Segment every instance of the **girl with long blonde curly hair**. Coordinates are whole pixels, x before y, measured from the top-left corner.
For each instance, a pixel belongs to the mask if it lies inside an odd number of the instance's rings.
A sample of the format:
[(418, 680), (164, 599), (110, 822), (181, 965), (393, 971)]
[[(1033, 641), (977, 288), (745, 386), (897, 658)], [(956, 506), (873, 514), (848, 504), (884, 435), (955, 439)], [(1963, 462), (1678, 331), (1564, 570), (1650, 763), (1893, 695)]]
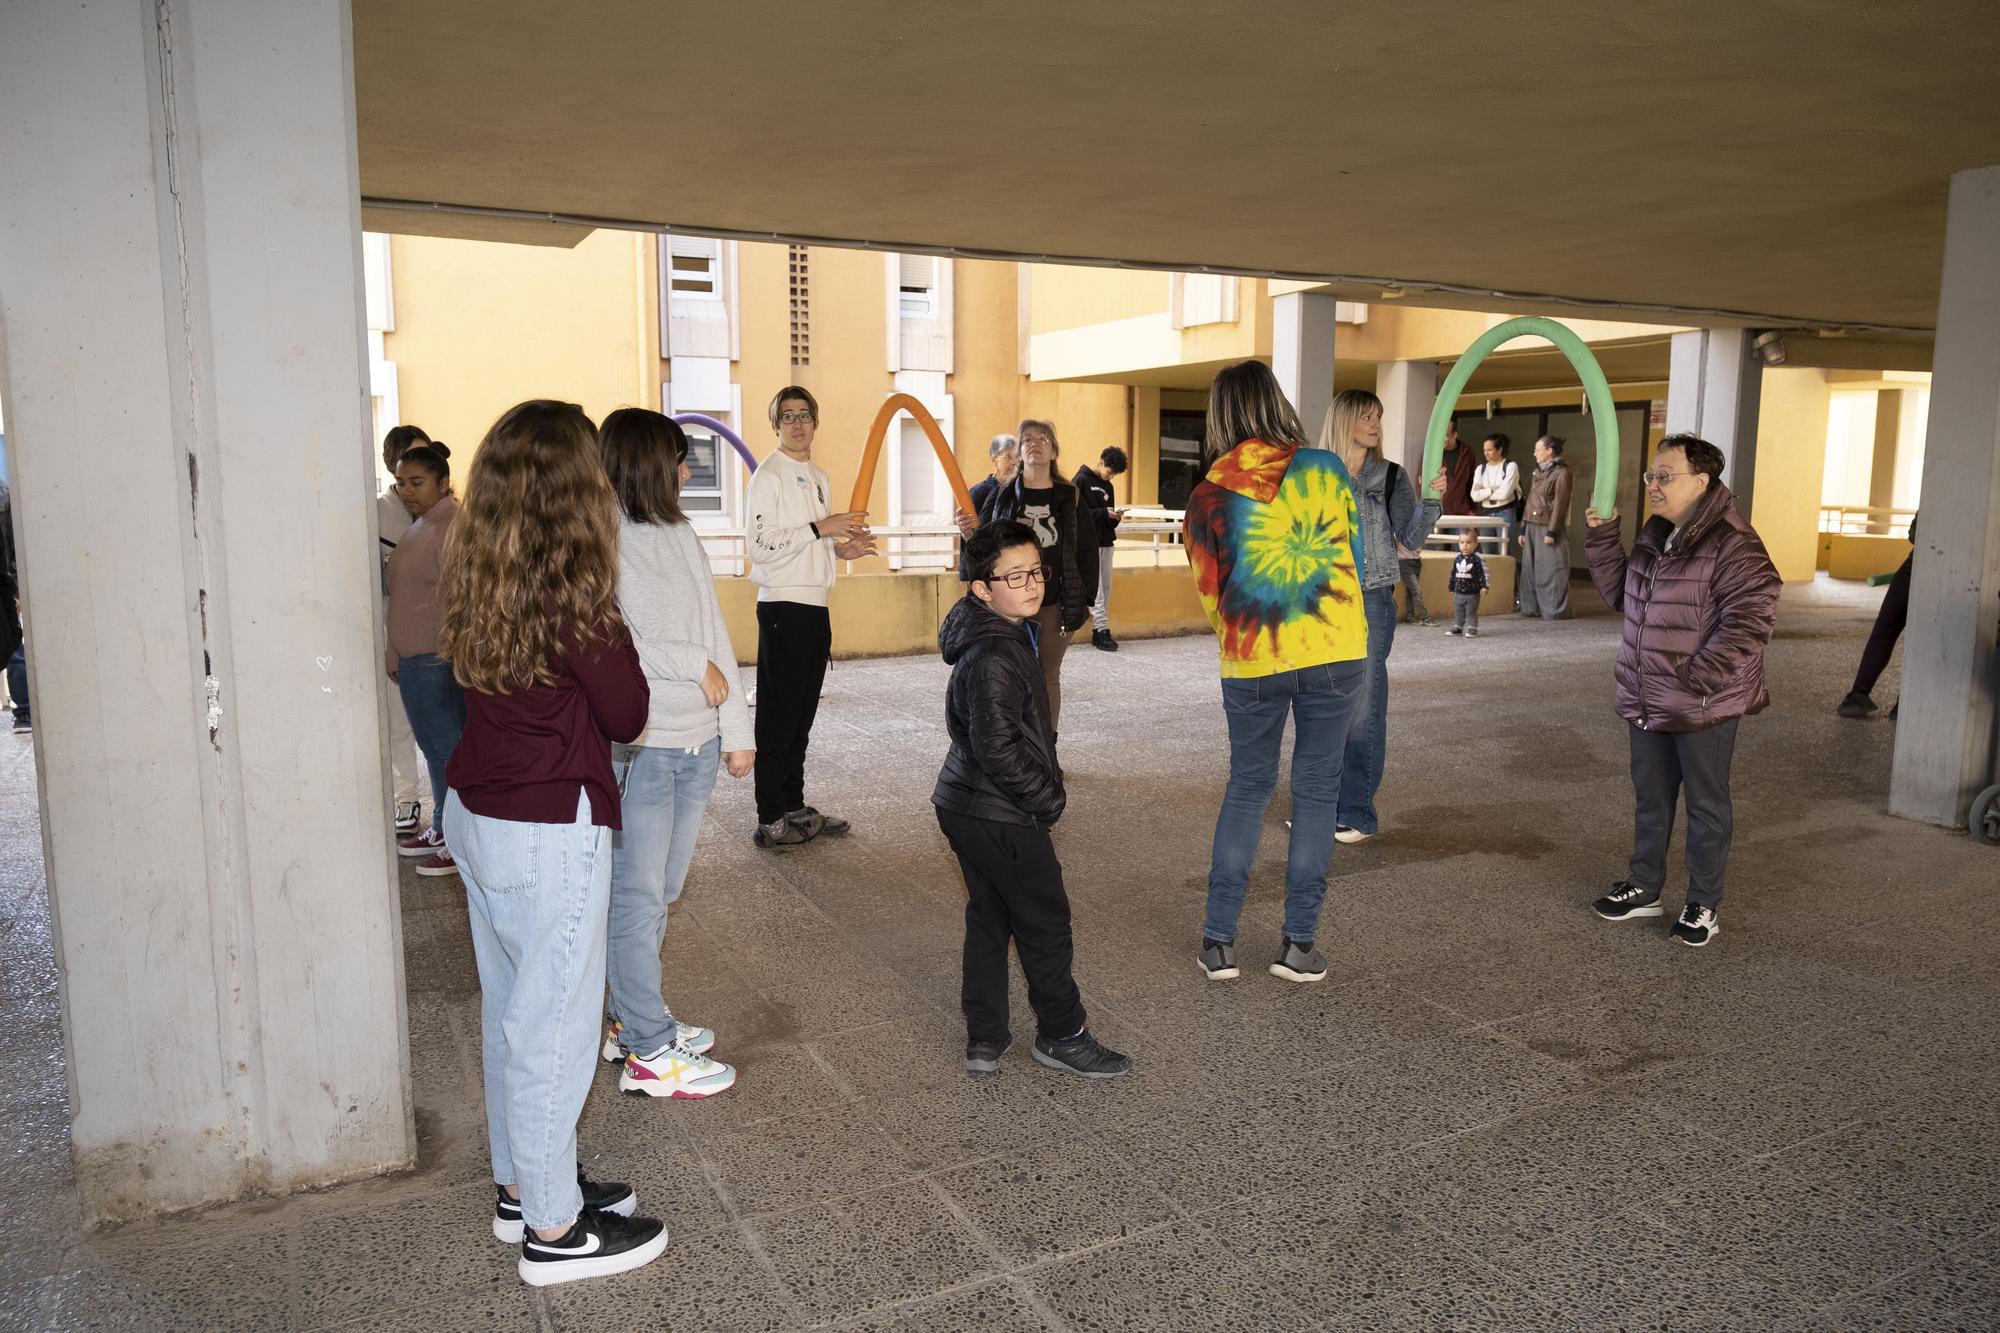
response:
[(530, 1284), (545, 1285), (625, 1271), (658, 1258), (667, 1240), (659, 1220), (635, 1217), (636, 1196), (630, 1185), (590, 1182), (576, 1166), (576, 1125), (593, 1077), (605, 973), (613, 838), (622, 814), (609, 746), (637, 739), (647, 722), (650, 690), (616, 604), (618, 506), (599, 459), (596, 427), (575, 405), (535, 399), (503, 413), (478, 447), (446, 548), (439, 649), (465, 690), (466, 726), (446, 770), (444, 833), (464, 884), (481, 984), (485, 1101), (496, 1195), (493, 1234), (520, 1246), (519, 1275)]

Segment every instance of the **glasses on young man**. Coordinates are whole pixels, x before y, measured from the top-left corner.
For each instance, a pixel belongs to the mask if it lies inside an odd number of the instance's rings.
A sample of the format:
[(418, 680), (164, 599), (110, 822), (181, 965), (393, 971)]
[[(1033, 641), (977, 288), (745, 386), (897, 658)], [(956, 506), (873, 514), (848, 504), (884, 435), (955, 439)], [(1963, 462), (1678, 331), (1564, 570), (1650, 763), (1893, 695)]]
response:
[(1003, 575), (996, 575), (991, 582), (1003, 582), (1012, 589), (1022, 589), (1032, 584), (1045, 583), (1048, 577), (1048, 570), (1040, 565), (1027, 569), (1012, 571)]
[(812, 413), (805, 411), (787, 411), (780, 414), (778, 420), (781, 425), (807, 424), (813, 421)]

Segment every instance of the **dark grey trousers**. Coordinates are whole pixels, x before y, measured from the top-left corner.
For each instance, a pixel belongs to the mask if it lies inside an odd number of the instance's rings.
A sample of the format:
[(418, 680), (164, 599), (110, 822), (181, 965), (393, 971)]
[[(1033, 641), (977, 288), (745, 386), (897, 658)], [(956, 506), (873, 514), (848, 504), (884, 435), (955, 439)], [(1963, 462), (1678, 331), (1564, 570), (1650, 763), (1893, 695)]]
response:
[(1685, 862), (1689, 877), (1687, 902), (1715, 909), (1723, 897), (1725, 863), (1733, 832), (1730, 775), (1738, 718), (1708, 730), (1688, 733), (1654, 733), (1630, 723), (1630, 770), (1636, 798), (1634, 848), (1628, 871), (1629, 881), (1645, 889), (1662, 889), (1678, 799), (1684, 792), (1687, 815)]
[(1476, 631), (1479, 624), (1479, 606), (1481, 593), (1453, 593), (1455, 627), (1461, 629), (1469, 628)]

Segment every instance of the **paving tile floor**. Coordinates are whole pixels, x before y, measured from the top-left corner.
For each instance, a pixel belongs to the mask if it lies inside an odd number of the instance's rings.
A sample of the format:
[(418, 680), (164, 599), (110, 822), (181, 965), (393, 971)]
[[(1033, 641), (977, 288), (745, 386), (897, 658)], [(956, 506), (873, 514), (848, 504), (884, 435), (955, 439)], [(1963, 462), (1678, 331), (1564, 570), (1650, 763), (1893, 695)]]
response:
[[(399, 1177), (84, 1235), (68, 1161), (63, 1053), (27, 737), (0, 738), (0, 1113), (8, 1151), (0, 1159), (0, 1328), (191, 1330), (719, 1329), (1986, 1329), (2000, 1326), (1999, 850), (1883, 814), (1893, 724), (1833, 718), (1880, 592), (1826, 583), (1786, 589), (1769, 661), (1774, 708), (1744, 725), (1736, 766), (1737, 836), (1722, 935), (1703, 952), (1669, 946), (1662, 923), (1603, 924), (1584, 905), (1622, 867), (1630, 821), (1623, 730), (1609, 710), (1617, 622), (1600, 612), (1561, 625), (1494, 616), (1477, 642), (1405, 627), (1396, 642), (1384, 837), (1337, 853), (1322, 940), (1335, 971), (1323, 986), (1289, 986), (1253, 967), (1234, 985), (1206, 984), (1192, 961), (1225, 751), (1211, 641), (1194, 637), (1069, 654), (1063, 741), (1072, 801), (1057, 836), (1075, 909), (1079, 977), (1098, 1033), (1135, 1054), (1137, 1073), (1112, 1086), (1063, 1079), (1017, 1053), (988, 1081), (962, 1074), (956, 996), (961, 887), (926, 800), (942, 747), (942, 664), (926, 657), (838, 664), (811, 752), (812, 799), (853, 819), (854, 835), (777, 856), (753, 850), (748, 784), (723, 782), (667, 939), (667, 973), (676, 1012), (716, 1027), (739, 1086), (702, 1104), (621, 1098), (607, 1067), (587, 1108), (581, 1139), (595, 1174), (634, 1181), (674, 1237), (665, 1261), (619, 1278), (533, 1293), (490, 1237), (478, 1070), (477, 980), (456, 881), (406, 878), (402, 886), (420, 1162)], [(1281, 786), (1241, 929), (1248, 963), (1276, 948), (1283, 852)]]

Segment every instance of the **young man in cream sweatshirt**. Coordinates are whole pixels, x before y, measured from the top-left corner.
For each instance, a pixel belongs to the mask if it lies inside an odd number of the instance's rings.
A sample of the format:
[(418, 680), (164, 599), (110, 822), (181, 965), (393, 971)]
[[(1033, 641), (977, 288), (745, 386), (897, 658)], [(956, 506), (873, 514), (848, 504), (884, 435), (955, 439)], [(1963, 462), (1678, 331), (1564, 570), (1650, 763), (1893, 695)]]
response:
[(836, 561), (859, 559), (876, 553), (864, 511), (831, 514), (828, 474), (811, 462), (810, 452), (818, 424), (818, 405), (810, 391), (795, 385), (778, 391), (767, 411), (779, 447), (756, 469), (749, 487), (749, 541), (752, 580), (758, 585), (758, 628), (755, 788), (758, 826), (753, 838), (758, 846), (775, 849), (799, 845), (822, 833), (846, 833), (848, 822), (815, 811), (804, 799), (804, 761), (830, 652), (829, 596), (836, 576)]

